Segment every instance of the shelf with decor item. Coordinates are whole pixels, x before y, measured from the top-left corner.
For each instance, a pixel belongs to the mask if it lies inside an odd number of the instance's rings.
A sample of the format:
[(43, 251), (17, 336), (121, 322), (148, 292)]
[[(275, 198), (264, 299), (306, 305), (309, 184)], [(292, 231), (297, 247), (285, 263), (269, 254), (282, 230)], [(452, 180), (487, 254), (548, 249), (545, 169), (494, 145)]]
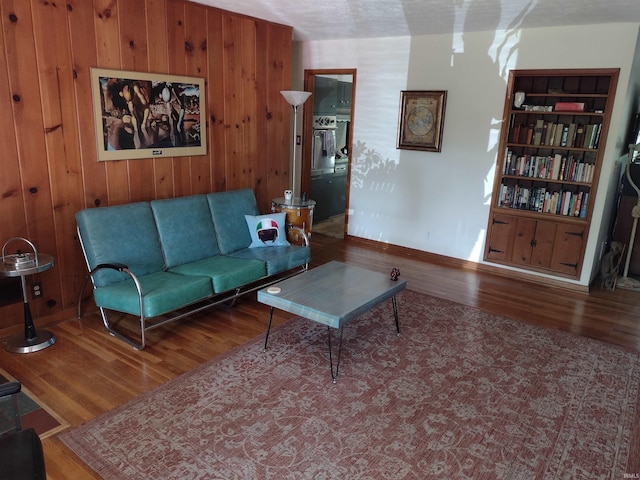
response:
[(565, 70), (512, 70), (509, 74), (488, 228), (484, 260), (575, 279), (580, 276), (615, 93), (620, 69), (569, 69)]

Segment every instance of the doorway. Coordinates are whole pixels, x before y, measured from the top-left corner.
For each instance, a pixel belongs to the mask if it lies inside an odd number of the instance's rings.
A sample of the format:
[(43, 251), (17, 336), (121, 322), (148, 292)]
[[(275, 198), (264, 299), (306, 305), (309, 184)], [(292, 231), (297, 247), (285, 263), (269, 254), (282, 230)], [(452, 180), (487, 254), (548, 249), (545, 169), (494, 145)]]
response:
[(350, 177), (352, 156), (353, 128), (353, 116), (355, 103), (356, 69), (316, 69), (304, 71), (304, 90), (312, 92), (313, 108), (304, 108), (303, 134), (301, 191), (309, 192), (309, 197), (316, 201), (313, 224), (313, 232), (343, 239), (347, 233)]

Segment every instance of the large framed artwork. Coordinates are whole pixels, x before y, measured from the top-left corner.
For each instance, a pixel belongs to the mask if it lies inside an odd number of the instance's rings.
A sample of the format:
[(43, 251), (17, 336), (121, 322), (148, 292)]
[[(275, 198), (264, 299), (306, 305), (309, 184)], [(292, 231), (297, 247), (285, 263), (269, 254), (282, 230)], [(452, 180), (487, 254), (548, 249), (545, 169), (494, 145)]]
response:
[(437, 152), (441, 151), (442, 134), (444, 121), (447, 91), (401, 91), (399, 119), (397, 138), (397, 148), (402, 149), (430, 151)]
[(157, 157), (167, 157), (205, 155), (207, 151), (205, 125), (205, 83), (203, 78), (105, 69), (91, 68), (91, 85), (98, 156), (98, 161), (135, 159)]

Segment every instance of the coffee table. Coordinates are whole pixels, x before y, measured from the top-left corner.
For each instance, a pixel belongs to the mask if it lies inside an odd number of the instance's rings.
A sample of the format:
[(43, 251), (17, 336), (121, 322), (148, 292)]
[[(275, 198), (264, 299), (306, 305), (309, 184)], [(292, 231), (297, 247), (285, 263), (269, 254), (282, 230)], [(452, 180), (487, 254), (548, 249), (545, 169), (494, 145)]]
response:
[[(402, 280), (393, 281), (388, 275), (333, 261), (258, 291), (258, 301), (270, 306), (270, 312), (264, 347), (266, 352), (274, 309), (275, 308), (327, 325), (331, 374), (334, 384), (338, 377), (342, 347), (343, 328), (348, 323), (387, 299), (391, 298), (397, 334), (400, 333), (396, 295), (406, 288), (406, 281)], [(331, 338), (331, 329), (340, 329), (340, 336), (335, 370), (334, 372)]]

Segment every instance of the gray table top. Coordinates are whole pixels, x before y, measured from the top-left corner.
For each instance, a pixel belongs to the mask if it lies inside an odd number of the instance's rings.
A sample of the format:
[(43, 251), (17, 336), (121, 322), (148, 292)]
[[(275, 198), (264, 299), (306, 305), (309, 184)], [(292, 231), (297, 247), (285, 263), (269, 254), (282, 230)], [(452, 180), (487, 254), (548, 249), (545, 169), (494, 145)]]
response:
[[(334, 328), (340, 328), (349, 321), (361, 315), (383, 301), (396, 295), (406, 288), (406, 280), (391, 281), (390, 275), (371, 271), (358, 267), (333, 261), (258, 291), (258, 301), (281, 310), (310, 319)], [(279, 292), (273, 294), (273, 287), (280, 288)]]
[(50, 269), (54, 264), (54, 260), (53, 256), (46, 254), (38, 253), (36, 257), (37, 262), (31, 266), (17, 268), (13, 265), (4, 264), (0, 259), (0, 276), (5, 277), (14, 277), (31, 275)]

